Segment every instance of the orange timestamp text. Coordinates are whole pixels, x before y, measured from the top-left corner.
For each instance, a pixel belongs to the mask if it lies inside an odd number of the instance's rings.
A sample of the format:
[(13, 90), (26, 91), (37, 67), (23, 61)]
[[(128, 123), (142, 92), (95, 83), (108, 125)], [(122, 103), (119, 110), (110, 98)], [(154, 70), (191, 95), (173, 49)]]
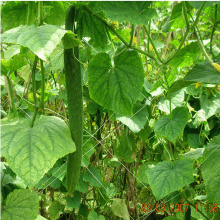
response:
[[(167, 210), (164, 203), (158, 204), (160, 203), (157, 203), (155, 208), (152, 207), (150, 203), (146, 204), (143, 203), (141, 207), (142, 212), (150, 212), (155, 210), (157, 212), (186, 212), (188, 210), (189, 206), (189, 204), (188, 203), (184, 204), (180, 203), (174, 204), (170, 204), (170, 208), (171, 209)], [(199, 211), (203, 211), (203, 208), (206, 211), (213, 212), (217, 212), (219, 209), (218, 205), (216, 203), (214, 204), (208, 203), (210, 204), (195, 204), (196, 213), (199, 209)]]

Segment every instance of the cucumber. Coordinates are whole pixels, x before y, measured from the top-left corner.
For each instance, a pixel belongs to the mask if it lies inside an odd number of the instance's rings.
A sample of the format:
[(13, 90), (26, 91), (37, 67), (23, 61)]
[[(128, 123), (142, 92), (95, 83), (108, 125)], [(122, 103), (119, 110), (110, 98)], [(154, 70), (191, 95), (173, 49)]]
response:
[[(80, 63), (76, 60), (79, 59), (79, 50), (78, 46), (73, 48), (64, 50), (64, 67), (66, 86), (67, 93), (68, 111), (68, 117), (69, 121), (68, 123), (73, 141), (75, 142), (76, 147), (76, 151), (68, 155), (67, 164), (67, 189), (69, 193), (73, 193), (78, 182), (79, 178), (81, 165), (82, 155), (83, 129), (83, 108), (82, 85), (81, 74)], [(74, 31), (75, 18), (75, 13), (76, 9), (74, 6), (70, 6), (67, 11), (66, 15), (65, 24), (65, 29), (68, 30)]]
[(189, 205), (188, 209), (185, 214), (185, 220), (190, 220), (191, 218), (191, 207)]

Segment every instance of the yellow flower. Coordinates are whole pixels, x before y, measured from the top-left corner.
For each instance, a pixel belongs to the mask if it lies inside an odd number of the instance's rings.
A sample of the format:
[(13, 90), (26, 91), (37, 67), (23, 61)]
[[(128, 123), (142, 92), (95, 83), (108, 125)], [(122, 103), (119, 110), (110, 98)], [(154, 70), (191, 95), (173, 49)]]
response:
[(133, 37), (133, 43), (137, 44), (137, 37)]
[(186, 70), (185, 73), (187, 74), (189, 71), (190, 70)]
[(155, 75), (156, 74), (159, 72), (155, 71)]
[(148, 50), (153, 51), (153, 47), (150, 43), (149, 48), (150, 49)]
[(157, 24), (155, 25), (159, 25), (159, 21), (155, 23)]
[(97, 124), (94, 122), (92, 122), (92, 126), (95, 126)]
[(220, 88), (220, 84), (219, 83), (218, 88)]
[(188, 106), (189, 112), (190, 114), (193, 110), (194, 112), (194, 110), (195, 109), (190, 106)]
[(119, 23), (117, 21), (113, 21), (112, 24), (117, 26), (117, 29), (119, 27)]
[(216, 63), (212, 63), (212, 65), (219, 73), (220, 71), (220, 65)]
[(195, 83), (195, 87), (196, 89), (202, 85), (201, 83)]

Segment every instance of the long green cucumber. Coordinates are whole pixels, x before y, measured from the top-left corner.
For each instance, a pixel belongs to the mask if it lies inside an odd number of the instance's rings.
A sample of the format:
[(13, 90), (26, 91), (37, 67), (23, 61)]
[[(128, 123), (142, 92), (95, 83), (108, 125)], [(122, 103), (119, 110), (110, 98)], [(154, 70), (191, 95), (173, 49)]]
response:
[[(74, 49), (64, 49), (64, 67), (66, 84), (68, 107), (68, 117), (69, 121), (68, 124), (71, 132), (72, 138), (75, 143), (76, 147), (76, 151), (68, 155), (67, 164), (67, 189), (69, 193), (73, 193), (79, 179), (81, 165), (82, 153), (83, 129), (83, 108), (82, 87), (81, 76), (80, 63), (76, 60), (79, 59), (79, 48), (74, 46)], [(76, 10), (74, 6), (70, 6), (67, 11), (66, 16), (65, 25), (65, 29), (73, 31), (75, 22), (75, 10)]]

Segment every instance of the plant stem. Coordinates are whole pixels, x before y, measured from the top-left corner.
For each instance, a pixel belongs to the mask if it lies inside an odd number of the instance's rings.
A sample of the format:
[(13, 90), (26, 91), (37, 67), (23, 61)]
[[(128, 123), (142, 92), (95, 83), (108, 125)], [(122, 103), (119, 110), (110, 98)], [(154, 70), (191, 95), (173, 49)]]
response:
[(11, 101), (12, 108), (14, 116), (15, 117), (17, 117), (18, 116), (15, 104), (15, 101), (12, 88), (11, 83), (9, 76), (6, 76), (8, 84), (9, 90)]
[(96, 14), (93, 13), (91, 9), (90, 9), (86, 6), (83, 7), (87, 10), (87, 11), (98, 19), (103, 23), (105, 24), (107, 28), (115, 34), (125, 45), (127, 47), (137, 51), (149, 57), (155, 61), (160, 65), (161, 64), (159, 60), (152, 55), (142, 50), (137, 48), (134, 46), (129, 46), (129, 45), (121, 35), (112, 27), (100, 16)]
[(132, 28), (130, 34), (130, 40), (129, 47), (133, 46), (132, 45), (134, 32), (134, 24), (132, 24)]
[(217, 10), (218, 6), (216, 3), (215, 8), (215, 18), (213, 27), (210, 39), (210, 52), (213, 56), (214, 57), (215, 57), (213, 53), (213, 52), (212, 48), (213, 44), (212, 45), (214, 33), (216, 29), (217, 25)]
[(182, 7), (183, 11), (184, 17), (187, 29), (190, 29), (190, 26), (187, 18), (187, 14), (185, 1), (181, 2), (183, 3), (183, 9)]
[(43, 1), (38, 1), (38, 26), (41, 26), (43, 23)]
[[(186, 196), (185, 192), (183, 190), (182, 194), (184, 198), (190, 206), (192, 206), (195, 210), (196, 208), (194, 206), (194, 204), (189, 201)], [(204, 215), (201, 210), (197, 209), (198, 213), (199, 212), (205, 219), (210, 220), (207, 218), (208, 217)]]
[(189, 28), (186, 28), (186, 30), (185, 34), (182, 39), (179, 46), (176, 51), (173, 52), (167, 59), (167, 60), (163, 63), (166, 64), (175, 57), (182, 47), (188, 34), (190, 29), (194, 29), (194, 28), (197, 24), (199, 19), (199, 17), (206, 2), (204, 2), (197, 13), (196, 19), (195, 20), (193, 24), (189, 30)]
[(45, 78), (44, 69), (43, 60), (40, 59), (41, 69), (41, 77), (42, 75), (41, 84), (41, 94), (40, 105), (39, 107), (43, 109), (43, 113), (44, 111), (44, 102), (45, 88)]
[(196, 30), (196, 27), (194, 30), (196, 38), (197, 38), (197, 41), (200, 47), (200, 48), (204, 55), (211, 65), (213, 64), (211, 63), (213, 63), (211, 59), (207, 53), (204, 47), (204, 46), (198, 36), (198, 34)]
[(145, 30), (146, 34), (147, 32), (148, 40), (149, 43), (149, 40), (153, 48), (158, 59), (162, 64), (163, 62), (163, 60), (161, 60), (160, 55), (159, 55), (154, 43), (146, 27), (144, 26), (143, 26)]
[(34, 115), (32, 119), (31, 127), (33, 127), (35, 119), (36, 119), (36, 117), (38, 110), (37, 102), (36, 91), (36, 83), (35, 78), (36, 68), (38, 60), (38, 58), (39, 57), (35, 56), (35, 60), (33, 64), (32, 73), (32, 83), (33, 95), (34, 99), (35, 109)]

